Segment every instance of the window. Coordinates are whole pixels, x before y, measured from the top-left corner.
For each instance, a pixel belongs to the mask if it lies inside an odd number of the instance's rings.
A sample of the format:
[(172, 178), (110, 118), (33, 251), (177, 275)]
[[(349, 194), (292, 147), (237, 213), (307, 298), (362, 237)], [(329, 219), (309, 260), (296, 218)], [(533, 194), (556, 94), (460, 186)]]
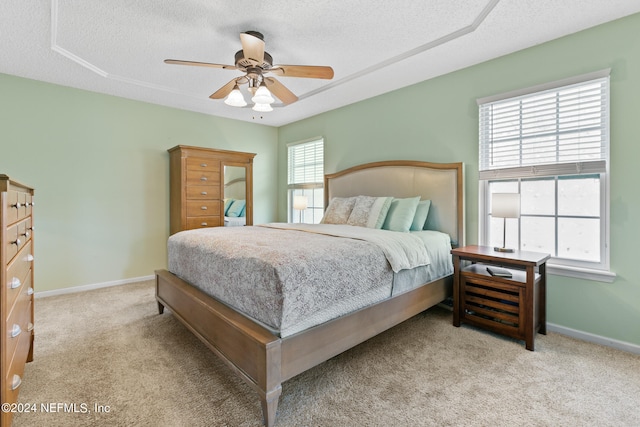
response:
[(288, 145), (288, 221), (298, 223), (302, 222), (315, 224), (320, 222), (324, 211), (324, 141), (322, 137)]
[(551, 254), (548, 271), (557, 274), (608, 281), (612, 281), (614, 276), (609, 271), (609, 197), (608, 176), (609, 140), (609, 69), (575, 78), (513, 93), (478, 100), (479, 112), (480, 243), (492, 246), (503, 246), (503, 220), (491, 217), (491, 194), (498, 192), (521, 193), (520, 218), (506, 219), (506, 246)]

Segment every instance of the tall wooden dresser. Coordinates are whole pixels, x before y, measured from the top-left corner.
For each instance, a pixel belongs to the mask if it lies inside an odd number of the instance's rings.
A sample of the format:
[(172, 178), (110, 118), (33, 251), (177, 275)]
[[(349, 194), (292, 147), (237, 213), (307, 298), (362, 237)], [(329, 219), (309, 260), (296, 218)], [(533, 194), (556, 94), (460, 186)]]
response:
[(225, 190), (228, 185), (234, 185), (226, 178), (233, 177), (232, 181), (238, 181), (238, 172), (241, 176), (240, 181), (244, 183), (244, 195), (246, 202), (245, 214), (246, 220), (246, 225), (251, 225), (253, 220), (252, 191), (252, 173), (254, 153), (249, 153), (198, 147), (179, 145), (168, 150), (170, 155), (170, 234), (196, 228), (224, 226), (224, 206)]
[[(33, 223), (34, 189), (11, 180), (8, 176), (0, 174), (0, 262), (2, 267), (0, 275), (2, 285), (0, 291), (0, 324), (2, 331), (0, 341), (2, 385), (1, 390), (1, 403), (16, 403), (22, 380), (25, 364), (33, 360), (34, 325), (33, 254)], [(1, 427), (7, 427), (11, 424), (12, 416), (11, 411), (1, 411)]]

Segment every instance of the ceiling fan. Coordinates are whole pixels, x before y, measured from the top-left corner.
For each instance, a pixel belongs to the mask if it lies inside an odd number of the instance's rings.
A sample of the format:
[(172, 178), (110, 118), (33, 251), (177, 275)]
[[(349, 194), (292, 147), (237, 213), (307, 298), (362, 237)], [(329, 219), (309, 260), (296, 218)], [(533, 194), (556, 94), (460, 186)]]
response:
[(240, 34), (242, 49), (235, 53), (235, 65), (230, 65), (170, 59), (166, 59), (164, 63), (171, 64), (209, 67), (243, 71), (246, 75), (234, 78), (211, 95), (210, 99), (220, 99), (227, 97), (224, 103), (234, 106), (243, 107), (247, 105), (239, 89), (239, 85), (247, 84), (254, 103), (253, 109), (257, 111), (272, 111), (271, 103), (275, 102), (271, 93), (281, 100), (283, 104), (287, 105), (297, 101), (298, 97), (275, 78), (264, 76), (270, 74), (285, 77), (332, 79), (334, 74), (333, 69), (328, 66), (282, 65), (273, 65), (273, 57), (264, 50), (265, 46), (264, 37), (259, 31), (247, 31)]

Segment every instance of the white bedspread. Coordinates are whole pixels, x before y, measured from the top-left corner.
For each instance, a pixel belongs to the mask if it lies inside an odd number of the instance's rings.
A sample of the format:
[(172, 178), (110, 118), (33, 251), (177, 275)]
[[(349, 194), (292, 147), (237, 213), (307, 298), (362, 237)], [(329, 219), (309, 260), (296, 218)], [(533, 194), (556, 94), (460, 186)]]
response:
[(402, 233), (385, 230), (376, 229), (347, 225), (323, 224), (303, 224), (271, 223), (260, 225), (265, 227), (294, 230), (361, 240), (375, 244), (381, 248), (395, 273), (401, 270), (410, 269), (421, 266), (428, 265), (431, 261), (424, 243), (420, 238), (409, 233)]

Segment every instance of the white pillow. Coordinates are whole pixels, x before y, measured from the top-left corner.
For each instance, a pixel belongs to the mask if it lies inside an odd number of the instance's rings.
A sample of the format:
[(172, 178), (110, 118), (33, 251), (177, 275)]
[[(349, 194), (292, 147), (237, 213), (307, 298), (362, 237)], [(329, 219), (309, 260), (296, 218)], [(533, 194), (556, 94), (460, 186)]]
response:
[(356, 197), (342, 198), (334, 197), (330, 202), (321, 221), (324, 224), (346, 224), (352, 211), (356, 201)]
[(393, 198), (391, 197), (380, 197), (358, 196), (352, 211), (348, 219), (347, 224), (357, 226), (381, 229), (385, 219)]

